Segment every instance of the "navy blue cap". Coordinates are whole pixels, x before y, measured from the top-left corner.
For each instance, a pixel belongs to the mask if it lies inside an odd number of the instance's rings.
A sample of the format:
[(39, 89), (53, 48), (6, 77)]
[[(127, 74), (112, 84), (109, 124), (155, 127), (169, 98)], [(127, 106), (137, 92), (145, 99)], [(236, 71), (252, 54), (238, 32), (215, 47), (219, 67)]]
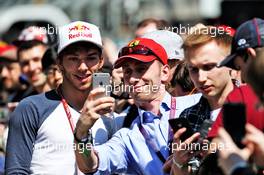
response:
[(254, 18), (252, 19), (247, 21), (243, 23), (237, 28), (236, 32), (232, 41), (232, 45), (231, 54), (226, 57), (223, 61), (218, 64), (218, 67), (224, 66), (229, 67), (233, 69), (236, 69), (234, 63), (234, 61), (236, 57), (239, 53), (245, 52), (247, 48), (252, 48), (263, 47), (264, 45), (264, 20), (263, 20), (259, 18)]

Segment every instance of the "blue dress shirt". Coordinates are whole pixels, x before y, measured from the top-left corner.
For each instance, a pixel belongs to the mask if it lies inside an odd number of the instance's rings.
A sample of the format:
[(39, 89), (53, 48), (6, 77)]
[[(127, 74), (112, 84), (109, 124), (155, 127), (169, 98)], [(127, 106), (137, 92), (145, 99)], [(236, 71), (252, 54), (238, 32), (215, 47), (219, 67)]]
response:
[[(131, 174), (158, 175), (164, 174), (162, 168), (163, 164), (151, 146), (147, 144), (145, 139), (139, 129), (139, 125), (143, 125), (144, 129), (148, 131), (149, 128), (143, 124), (143, 120), (142, 115), (145, 111), (139, 108), (139, 116), (135, 119), (130, 128), (123, 128), (116, 132), (112, 138), (107, 142), (103, 145), (95, 146), (95, 150), (98, 152), (99, 160), (98, 174), (105, 174), (118, 173), (125, 172)], [(159, 120), (156, 116), (153, 123), (155, 126), (156, 139), (160, 149), (161, 153), (166, 160), (169, 155), (168, 142), (168, 123), (170, 108), (166, 103), (167, 102), (162, 101), (160, 109), (161, 116)], [(170, 96), (167, 92), (165, 96)]]

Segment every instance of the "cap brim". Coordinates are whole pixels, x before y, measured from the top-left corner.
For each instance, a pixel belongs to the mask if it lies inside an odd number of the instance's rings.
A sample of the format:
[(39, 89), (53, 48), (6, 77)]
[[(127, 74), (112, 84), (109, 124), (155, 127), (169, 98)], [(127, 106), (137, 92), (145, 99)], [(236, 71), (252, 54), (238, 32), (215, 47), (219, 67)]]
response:
[(143, 62), (150, 62), (157, 59), (157, 57), (153, 55), (145, 55), (133, 54), (129, 54), (131, 55), (126, 55), (118, 58), (116, 62), (114, 63), (114, 67), (115, 69), (121, 67), (125, 61), (128, 61), (132, 59), (137, 60)]
[(58, 48), (57, 52), (58, 56), (64, 49), (73, 44), (80, 42), (85, 42), (93, 44), (100, 48), (102, 50), (103, 50), (103, 46), (95, 42), (88, 40), (90, 41), (86, 40), (78, 40), (74, 41), (65, 45), (61, 48)]
[(14, 63), (18, 62), (16, 60), (12, 60), (8, 58), (4, 57), (1, 57), (0, 55), (0, 64), (5, 64)]
[(20, 45), (24, 42), (19, 40), (15, 40), (11, 42), (14, 46), (19, 47), (20, 47)]
[(228, 56), (216, 66), (219, 67), (224, 67), (222, 66), (228, 67), (232, 69), (237, 69), (235, 66), (234, 62), (235, 58), (237, 55), (235, 52), (234, 54), (232, 54)]

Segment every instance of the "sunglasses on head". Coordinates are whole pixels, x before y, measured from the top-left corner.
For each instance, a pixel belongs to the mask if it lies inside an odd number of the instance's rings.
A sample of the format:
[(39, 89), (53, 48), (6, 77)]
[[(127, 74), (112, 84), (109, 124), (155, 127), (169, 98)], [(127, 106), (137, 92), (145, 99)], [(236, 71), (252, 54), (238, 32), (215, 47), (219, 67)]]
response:
[(154, 54), (153, 51), (152, 51), (148, 48), (142, 45), (135, 45), (137, 46), (127, 47), (122, 48), (118, 55), (118, 57), (120, 57), (131, 54), (147, 55), (153, 55), (157, 57), (158, 56)]

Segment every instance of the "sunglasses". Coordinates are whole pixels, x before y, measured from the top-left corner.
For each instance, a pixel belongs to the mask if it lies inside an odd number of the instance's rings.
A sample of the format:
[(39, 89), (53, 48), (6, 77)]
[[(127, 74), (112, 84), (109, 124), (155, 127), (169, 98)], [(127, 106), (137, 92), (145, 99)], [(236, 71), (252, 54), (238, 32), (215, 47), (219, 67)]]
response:
[(122, 48), (118, 55), (118, 57), (120, 57), (131, 54), (147, 55), (153, 55), (159, 58), (155, 53), (148, 48), (142, 45), (135, 45), (137, 46), (127, 47)]

